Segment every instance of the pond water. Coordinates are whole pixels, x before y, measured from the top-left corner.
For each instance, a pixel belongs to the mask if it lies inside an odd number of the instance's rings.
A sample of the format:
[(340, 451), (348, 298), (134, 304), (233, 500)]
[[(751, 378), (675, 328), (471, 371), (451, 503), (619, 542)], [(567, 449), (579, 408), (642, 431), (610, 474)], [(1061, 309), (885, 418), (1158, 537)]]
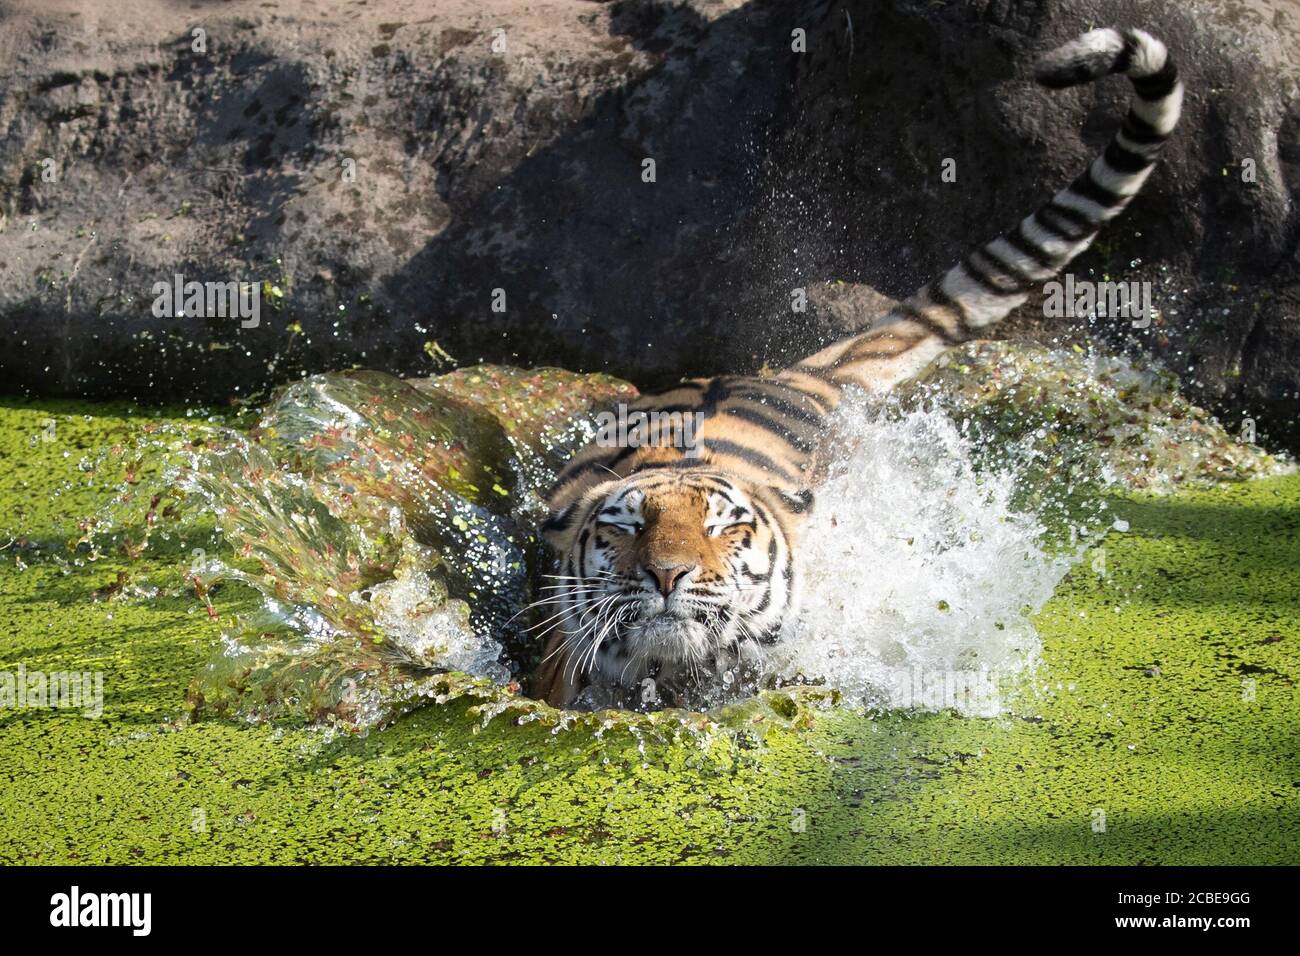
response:
[[(1297, 858), (1295, 635), (1300, 624), (1300, 476), (1252, 477), (1290, 470), (1185, 404), (1167, 377), (1095, 354), (971, 345), (885, 408), (850, 403), (838, 424), (806, 556), (821, 570), (790, 658), (773, 662), (772, 689), (695, 712), (559, 712), (529, 699), (511, 680), (531, 667), (532, 638), (507, 609), (536, 584), (517, 590), (510, 546), (530, 557), (535, 491), (582, 434), (588, 407), (633, 393), (627, 384), (561, 373), (478, 369), (396, 388), (399, 404), (376, 409), (356, 382), (316, 379), (234, 410), (143, 408), (131, 402), (9, 401), (0, 411), (0, 616), (10, 629), (0, 656), (0, 732), (5, 754), (0, 859), (9, 862), (613, 862), (1294, 863)], [(38, 673), (102, 676), (103, 699), (92, 707), (8, 706), (9, 680)], [(450, 420), (480, 422), (478, 437), (432, 428), (429, 452), (408, 449), (385, 418), (429, 409), (420, 395), (438, 384)], [(479, 576), (502, 584), (505, 606), (477, 603)], [(506, 548), (507, 560), (476, 566), (487, 547), (455, 522)], [(287, 401), (316, 411), (283, 416), (283, 431), (264, 426)]]
[[(198, 425), (184, 438), (146, 431), (132, 450), (115, 450), (149, 478), (145, 495), (138, 480), (96, 519), (89, 541), (136, 521), (147, 500), (153, 527), (214, 519), (219, 532), (212, 549), (195, 549), (181, 572), (202, 600), (221, 587), (251, 587), (260, 597), (254, 609), (222, 619), (222, 639), (187, 691), (192, 713), (254, 722), (289, 720), (367, 731), (421, 705), (469, 695), (484, 712), (560, 726), (638, 724), (639, 714), (565, 715), (525, 697), (526, 681), (542, 642), (525, 608), (552, 569), (534, 531), (544, 514), (540, 497), (566, 458), (593, 435), (595, 412), (637, 394), (631, 385), (608, 377), (484, 366), (409, 382), (367, 371), (314, 376), (289, 386), (241, 422)], [(1106, 488), (1162, 490), (1282, 472), (1291, 466), (1236, 437), (1180, 398), (1172, 377), (1110, 357), (1002, 344), (975, 344), (950, 354), (926, 376), (883, 404), (856, 395), (837, 412), (824, 451), (824, 475), (803, 546), (809, 593), (795, 638), (766, 661), (762, 696), (724, 680), (699, 705), (707, 714), (673, 714), (678, 724), (748, 721), (754, 708), (790, 718), (803, 707), (832, 700), (878, 708), (939, 710), (986, 716), (1013, 711), (1019, 696), (1033, 693), (1040, 642), (1031, 620), (1088, 547), (1124, 526), (1107, 512)]]

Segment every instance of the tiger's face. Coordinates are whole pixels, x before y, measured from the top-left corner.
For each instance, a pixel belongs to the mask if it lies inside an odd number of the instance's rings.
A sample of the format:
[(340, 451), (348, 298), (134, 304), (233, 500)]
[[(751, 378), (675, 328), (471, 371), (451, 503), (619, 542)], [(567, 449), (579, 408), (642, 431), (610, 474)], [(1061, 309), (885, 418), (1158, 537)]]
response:
[(792, 542), (775, 513), (769, 490), (748, 486), (733, 477), (693, 470), (688, 473), (653, 470), (593, 487), (552, 523), (551, 541), (561, 555), (560, 572), (548, 592), (555, 634), (548, 643), (542, 671), (551, 703), (567, 704), (584, 684), (638, 691), (642, 704), (672, 703), (691, 687), (729, 685), (753, 675), (766, 647), (779, 641), (785, 622), (793, 617), (797, 589)]

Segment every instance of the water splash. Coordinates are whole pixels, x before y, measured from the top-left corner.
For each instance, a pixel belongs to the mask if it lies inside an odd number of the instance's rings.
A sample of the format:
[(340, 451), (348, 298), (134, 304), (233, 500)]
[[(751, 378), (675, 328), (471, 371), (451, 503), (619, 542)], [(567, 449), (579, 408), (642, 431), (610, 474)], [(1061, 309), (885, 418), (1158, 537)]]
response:
[(1042, 650), (1031, 620), (1090, 542), (1099, 540), (1114, 523), (1101, 492), (1110, 488), (1166, 493), (1184, 485), (1203, 485), (1287, 472), (1295, 466), (1231, 435), (1210, 415), (1181, 398), (1176, 377), (1156, 367), (1093, 352), (978, 341), (952, 351), (883, 406), (859, 395), (838, 410), (826, 448), (826, 478), (804, 538), (807, 603), (796, 638), (771, 668), (781, 679), (830, 681), (849, 697), (879, 707), (950, 709), (990, 717), (1013, 705)]
[(1030, 617), (1045, 603), (1075, 559), (1073, 549), (1047, 550), (1047, 529), (1033, 513), (1017, 511), (1013, 504), (1021, 474), (1013, 467), (981, 473), (971, 443), (944, 412), (936, 409), (903, 411), (881, 408), (862, 395), (847, 400), (835, 414), (833, 455), (813, 514), (802, 536), (806, 600), (797, 633), (771, 668), (780, 676), (831, 682), (849, 698), (880, 707), (939, 709), (949, 706), (969, 714), (990, 715), (1003, 711), (1008, 686), (1036, 662), (1040, 647)]
[(195, 582), (205, 591), (224, 580), (236, 580), (261, 592), (264, 601), (253, 614), (236, 614), (224, 625), (222, 647), (195, 679), (188, 694), (195, 711), (258, 720), (285, 716), (358, 728), (375, 726), (429, 697), (442, 698), (491, 687), (511, 694), (535, 651), (517, 618), (540, 566), (533, 529), (542, 510), (540, 495), (563, 460), (592, 435), (591, 410), (636, 392), (613, 378), (481, 367), (430, 380), (407, 382), (376, 372), (317, 375), (284, 389), (249, 434), (224, 429), (176, 470), (176, 483), (215, 518), (236, 559), (194, 570)]
[(1089, 543), (1100, 539), (1113, 525), (1102, 492), (1109, 488), (1165, 493), (1180, 488), (1292, 471), (1293, 465), (1229, 434), (1212, 416), (1181, 398), (1176, 377), (1158, 368), (1094, 352), (977, 341), (952, 351), (882, 406), (864, 396), (848, 399), (837, 413), (826, 448), (826, 478), (804, 537), (807, 603), (795, 639), (770, 669), (782, 679), (829, 681), (849, 698), (880, 707), (954, 710), (988, 717), (1011, 708), (1037, 663), (1041, 647), (1032, 620)]

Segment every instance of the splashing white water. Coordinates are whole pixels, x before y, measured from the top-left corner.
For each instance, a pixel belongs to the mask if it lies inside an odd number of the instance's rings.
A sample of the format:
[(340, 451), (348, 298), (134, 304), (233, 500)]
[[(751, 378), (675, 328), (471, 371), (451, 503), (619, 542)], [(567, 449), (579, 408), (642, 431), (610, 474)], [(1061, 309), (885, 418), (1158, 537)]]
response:
[(1016, 477), (1013, 471), (976, 473), (971, 447), (945, 413), (919, 410), (892, 417), (875, 408), (866, 396), (849, 397), (836, 413), (826, 480), (818, 489), (817, 505), (802, 538), (806, 597), (797, 630), (776, 668), (779, 674), (824, 680), (854, 698), (876, 706), (936, 710), (951, 707), (965, 714), (991, 716), (1006, 710), (1005, 689), (1036, 662), (1041, 643), (1029, 619), (1046, 601), (1077, 556), (1048, 554), (1042, 543), (1044, 528), (1034, 516), (1016, 512), (1011, 504)]
[(387, 640), (392, 641), (414, 664), (458, 671), (504, 683), (510, 680), (509, 668), (499, 662), (502, 651), (501, 643), (477, 633), (471, 626), (465, 608), (448, 602), (445, 588), (427, 574), (402, 569), (393, 580), (383, 582), (371, 588), (371, 603), (375, 611), (375, 621)]

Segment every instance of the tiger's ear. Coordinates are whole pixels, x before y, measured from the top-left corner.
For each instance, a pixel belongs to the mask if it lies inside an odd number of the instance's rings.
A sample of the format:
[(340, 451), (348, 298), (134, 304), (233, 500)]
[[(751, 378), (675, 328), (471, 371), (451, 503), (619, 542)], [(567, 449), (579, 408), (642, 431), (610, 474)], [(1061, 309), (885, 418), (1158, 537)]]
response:
[(802, 516), (811, 511), (815, 501), (813, 492), (805, 488), (795, 492), (790, 492), (773, 486), (768, 489), (772, 495), (789, 513)]
[(579, 502), (573, 500), (557, 511), (553, 511), (541, 525), (539, 529), (543, 538), (552, 548), (561, 553), (567, 550), (567, 543), (572, 539), (572, 530)]
[(566, 504), (553, 507), (548, 517), (541, 525), (539, 530), (544, 540), (559, 554), (566, 554), (573, 545), (574, 538), (579, 531), (579, 523), (597, 500), (601, 499), (617, 486), (618, 481), (601, 481), (574, 497), (570, 497)]

